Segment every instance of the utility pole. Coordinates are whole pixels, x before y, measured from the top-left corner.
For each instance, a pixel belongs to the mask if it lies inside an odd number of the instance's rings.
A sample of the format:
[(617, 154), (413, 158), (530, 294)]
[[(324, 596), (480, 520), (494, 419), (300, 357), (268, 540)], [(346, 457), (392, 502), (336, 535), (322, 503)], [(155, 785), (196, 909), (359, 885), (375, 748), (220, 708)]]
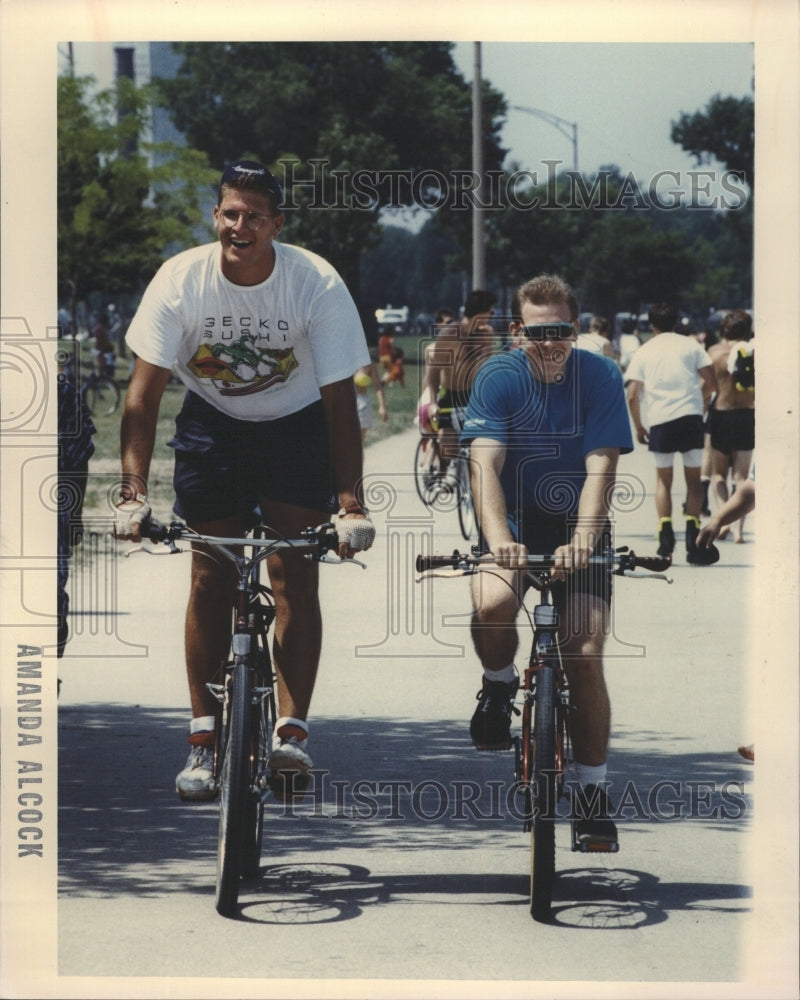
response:
[(472, 101), (472, 169), (477, 181), (473, 206), (472, 225), (472, 289), (486, 289), (485, 236), (483, 200), (482, 194), (484, 175), (484, 161), (482, 91), (481, 42), (474, 42), (474, 63)]

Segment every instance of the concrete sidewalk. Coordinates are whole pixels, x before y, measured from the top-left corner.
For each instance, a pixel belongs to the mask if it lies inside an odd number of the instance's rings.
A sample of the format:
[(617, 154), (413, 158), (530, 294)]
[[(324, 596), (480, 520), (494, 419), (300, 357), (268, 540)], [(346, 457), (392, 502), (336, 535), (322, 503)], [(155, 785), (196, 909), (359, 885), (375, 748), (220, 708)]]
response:
[[(59, 667), (61, 778), (61, 962), (62, 974), (184, 976), (199, 975), (198, 956), (214, 951), (214, 974), (275, 979), (409, 979), (735, 981), (741, 974), (749, 890), (746, 868), (752, 770), (735, 751), (752, 739), (746, 705), (748, 629), (752, 604), (755, 516), (748, 519), (745, 545), (723, 542), (721, 563), (705, 569), (683, 562), (679, 491), (674, 498), (679, 539), (671, 586), (651, 580), (617, 580), (606, 666), (614, 715), (609, 777), (627, 805), (620, 854), (584, 862), (568, 850), (566, 826), (558, 831), (556, 923), (535, 926), (527, 913), (528, 842), (513, 814), (511, 754), (476, 754), (467, 733), (481, 674), (469, 640), (469, 593), (467, 580), (416, 581), (412, 562), (417, 553), (465, 548), (454, 512), (431, 512), (417, 499), (411, 470), (417, 432), (409, 431), (366, 449), (366, 495), (379, 533), (364, 570), (352, 565), (321, 568), (325, 650), (312, 711), (312, 754), (320, 774), (317, 794), (290, 817), (269, 809), (260, 881), (243, 892), (245, 922), (222, 921), (213, 911), (215, 807), (181, 805), (173, 791), (174, 774), (184, 765), (188, 716), (182, 652), (182, 617), (188, 581), (189, 557), (98, 554), (91, 575), (82, 580), (83, 608), (73, 599), (77, 630)], [(617, 543), (655, 552), (654, 471), (644, 448), (621, 462)]]

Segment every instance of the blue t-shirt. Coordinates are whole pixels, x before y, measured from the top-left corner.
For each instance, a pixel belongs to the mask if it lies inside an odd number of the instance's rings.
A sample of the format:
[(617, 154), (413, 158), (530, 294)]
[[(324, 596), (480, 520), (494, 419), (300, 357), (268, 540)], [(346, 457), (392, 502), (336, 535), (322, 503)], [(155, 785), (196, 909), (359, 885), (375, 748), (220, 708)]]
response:
[(615, 362), (601, 355), (573, 348), (560, 383), (544, 383), (534, 379), (526, 353), (519, 348), (489, 359), (478, 373), (472, 389), (461, 439), (465, 444), (477, 438), (495, 439), (506, 445), (506, 458), (501, 474), (501, 482), (510, 514), (518, 508), (539, 512), (553, 518), (564, 519), (575, 513), (586, 476), (585, 455), (600, 448), (617, 448), (622, 453), (631, 452), (633, 445), (621, 374)]

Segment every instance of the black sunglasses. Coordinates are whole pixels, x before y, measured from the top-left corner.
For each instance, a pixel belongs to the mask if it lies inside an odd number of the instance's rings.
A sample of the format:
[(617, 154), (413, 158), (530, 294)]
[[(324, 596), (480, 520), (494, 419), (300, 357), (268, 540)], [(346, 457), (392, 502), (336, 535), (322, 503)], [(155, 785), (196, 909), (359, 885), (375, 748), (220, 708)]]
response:
[(523, 326), (520, 331), (521, 335), (530, 340), (537, 341), (551, 340), (554, 341), (560, 341), (572, 339), (575, 335), (575, 330), (571, 323), (563, 322), (558, 323), (531, 325)]

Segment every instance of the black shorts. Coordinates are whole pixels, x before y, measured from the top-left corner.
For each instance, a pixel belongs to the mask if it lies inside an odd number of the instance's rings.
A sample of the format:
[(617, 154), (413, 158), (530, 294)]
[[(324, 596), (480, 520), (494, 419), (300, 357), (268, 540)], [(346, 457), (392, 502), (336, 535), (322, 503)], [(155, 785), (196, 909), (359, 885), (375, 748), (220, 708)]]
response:
[(327, 513), (334, 509), (327, 426), (321, 401), (285, 417), (263, 422), (242, 421), (223, 414), (190, 390), (176, 419), (176, 432), (169, 444), (175, 451), (174, 487), (176, 496), (175, 514), (191, 523), (219, 520), (233, 515), (248, 516), (262, 498)]
[(687, 452), (703, 448), (703, 417), (699, 415), (688, 415), (651, 427), (648, 433), (648, 445), (649, 451), (663, 453)]
[(727, 455), (739, 451), (747, 451), (755, 449), (755, 409), (723, 410), (712, 409), (709, 414), (709, 430), (712, 448)]
[[(562, 520), (547, 518), (537, 511), (523, 511), (519, 516), (519, 523), (515, 517), (509, 517), (509, 525), (515, 540), (523, 542), (531, 555), (552, 555), (556, 548), (568, 543), (573, 533), (572, 526)], [(574, 594), (586, 594), (598, 597), (610, 607), (613, 592), (612, 581), (613, 567), (591, 565), (587, 568), (568, 575), (565, 581), (555, 581), (551, 591), (555, 605), (563, 616), (568, 596)], [(594, 549), (595, 555), (613, 547), (611, 527), (608, 522), (601, 531)]]

